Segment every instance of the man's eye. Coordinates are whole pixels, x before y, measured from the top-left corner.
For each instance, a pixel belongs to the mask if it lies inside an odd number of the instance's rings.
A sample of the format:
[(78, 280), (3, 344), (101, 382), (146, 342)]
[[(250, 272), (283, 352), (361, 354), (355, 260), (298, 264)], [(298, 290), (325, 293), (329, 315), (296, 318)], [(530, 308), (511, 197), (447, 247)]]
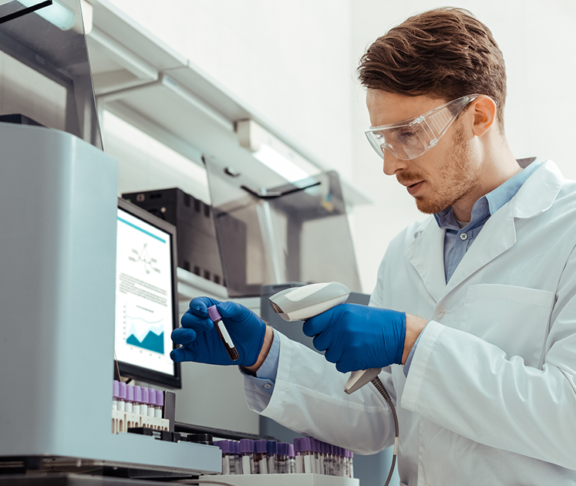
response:
[(419, 143), (419, 138), (417, 134), (417, 131), (413, 130), (409, 130), (411, 131), (404, 131), (399, 133), (398, 137), (400, 142), (406, 145), (413, 146)]

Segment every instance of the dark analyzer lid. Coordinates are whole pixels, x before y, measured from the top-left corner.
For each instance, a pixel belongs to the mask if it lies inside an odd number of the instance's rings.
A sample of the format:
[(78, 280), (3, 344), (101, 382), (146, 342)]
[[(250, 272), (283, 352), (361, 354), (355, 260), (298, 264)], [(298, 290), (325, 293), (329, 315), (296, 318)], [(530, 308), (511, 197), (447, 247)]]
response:
[(12, 1), (0, 0), (0, 85), (0, 122), (43, 126), (68, 132), (100, 148), (102, 143), (98, 120), (81, 8), (79, 0), (58, 0), (48, 1), (28, 0)]

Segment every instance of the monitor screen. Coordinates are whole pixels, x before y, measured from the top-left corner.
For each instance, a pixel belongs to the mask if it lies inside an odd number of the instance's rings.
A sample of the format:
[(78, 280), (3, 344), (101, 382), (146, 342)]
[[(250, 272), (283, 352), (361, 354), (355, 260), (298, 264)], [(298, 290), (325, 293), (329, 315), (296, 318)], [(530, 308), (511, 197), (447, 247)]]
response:
[(120, 366), (121, 373), (134, 378), (154, 383), (178, 386), (174, 379), (179, 379), (179, 369), (169, 356), (173, 346), (170, 336), (176, 324), (175, 276), (174, 227), (137, 207), (122, 201), (118, 207), (117, 226), (116, 305), (115, 312), (115, 354)]

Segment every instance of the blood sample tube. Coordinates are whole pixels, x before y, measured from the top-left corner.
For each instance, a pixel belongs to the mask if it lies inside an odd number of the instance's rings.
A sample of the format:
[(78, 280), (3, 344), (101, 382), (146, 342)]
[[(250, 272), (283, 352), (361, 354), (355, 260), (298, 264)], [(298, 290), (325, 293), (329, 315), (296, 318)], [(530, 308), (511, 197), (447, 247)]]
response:
[(142, 398), (140, 404), (140, 415), (144, 416), (144, 417), (148, 416), (149, 393), (149, 388), (141, 387)]
[(278, 443), (275, 441), (267, 441), (267, 462), (268, 474), (275, 474), (278, 472), (277, 465), (277, 461)]
[(119, 395), (117, 407), (118, 410), (124, 412), (125, 410), (126, 390), (126, 384), (120, 381), (119, 386)]
[(307, 437), (300, 439), (300, 444), (301, 454), (303, 458), (304, 469), (304, 473), (315, 473), (315, 465), (314, 456), (312, 450), (311, 439)]
[(231, 360), (235, 361), (239, 359), (239, 355), (231, 338), (215, 305), (208, 308), (208, 313), (211, 320), (213, 321), (221, 340), (222, 341)]
[(353, 463), (353, 456), (354, 456), (353, 452), (349, 451), (349, 455), (350, 471), (350, 477), (353, 478), (354, 478)]
[(279, 442), (277, 446), (277, 470), (278, 474), (288, 474), (288, 460), (289, 462), (288, 453), (288, 443)]
[(147, 413), (148, 417), (154, 417), (155, 415), (156, 399), (156, 390), (152, 389), (148, 389), (148, 409)]
[(233, 446), (234, 470), (233, 474), (239, 475), (243, 474), (242, 461), (240, 450), (240, 446), (239, 442), (232, 442)]
[(156, 399), (155, 414), (155, 418), (163, 418), (164, 395), (164, 391), (157, 390), (156, 393)]
[(257, 474), (268, 474), (267, 461), (267, 440), (255, 440), (254, 443), (254, 459), (255, 467), (258, 471)]
[(125, 410), (128, 414), (133, 412), (134, 392), (134, 386), (130, 385), (126, 385), (126, 395)]
[(119, 383), (116, 379), (113, 382), (113, 393), (112, 410), (116, 410), (118, 409), (119, 391)]
[(139, 415), (140, 415), (140, 408), (142, 400), (142, 392), (141, 387), (137, 386), (134, 386), (134, 396), (133, 413)]
[(313, 457), (314, 465), (314, 473), (317, 474), (321, 474), (320, 460), (319, 447), (319, 443), (320, 442), (315, 439), (311, 438), (311, 445)]
[(240, 439), (240, 451), (242, 455), (242, 470), (244, 475), (251, 474), (255, 474), (255, 470), (253, 457), (254, 447), (253, 440), (247, 439)]
[(293, 474), (297, 473), (295, 459), (295, 449), (293, 444), (288, 444), (288, 474)]
[(231, 445), (230, 441), (224, 440), (218, 441), (213, 443), (220, 448), (222, 452), (222, 475), (230, 475), (233, 468), (233, 462), (231, 465), (231, 458), (230, 447)]

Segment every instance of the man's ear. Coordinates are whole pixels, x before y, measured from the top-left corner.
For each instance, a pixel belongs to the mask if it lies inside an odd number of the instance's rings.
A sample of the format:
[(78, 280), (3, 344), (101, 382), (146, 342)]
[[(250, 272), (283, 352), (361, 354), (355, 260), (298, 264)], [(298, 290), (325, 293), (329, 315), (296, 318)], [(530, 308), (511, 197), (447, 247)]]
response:
[(473, 110), (473, 131), (475, 136), (482, 136), (496, 123), (497, 109), (496, 103), (492, 99), (487, 96), (481, 96), (472, 102), (470, 110)]

